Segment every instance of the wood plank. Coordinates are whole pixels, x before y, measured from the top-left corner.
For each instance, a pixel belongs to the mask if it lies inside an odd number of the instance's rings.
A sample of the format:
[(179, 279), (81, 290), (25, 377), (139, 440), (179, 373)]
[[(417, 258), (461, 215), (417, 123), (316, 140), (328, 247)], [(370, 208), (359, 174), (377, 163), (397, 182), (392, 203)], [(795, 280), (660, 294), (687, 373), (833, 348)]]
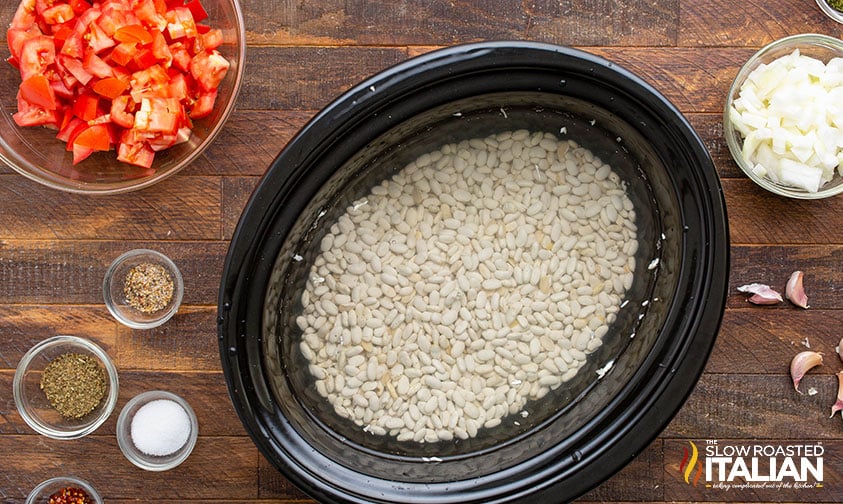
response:
[(223, 235), (226, 240), (231, 240), (239, 220), (252, 193), (260, 181), (258, 177), (227, 177), (223, 179), (223, 198), (227, 203), (223, 209)]
[(0, 348), (0, 369), (14, 370), (25, 353), (36, 344), (45, 339), (60, 334), (72, 335), (87, 338), (99, 345), (116, 361), (117, 340), (116, 335), (117, 323), (105, 309), (97, 309), (89, 307), (69, 306), (25, 306), (0, 304), (0, 332), (4, 341)]
[(721, 178), (746, 178), (731, 156), (723, 134), (722, 117), (722, 112), (715, 113), (708, 112), (706, 113), (691, 113), (685, 114), (687, 119), (699, 136), (710, 155)]
[[(195, 411), (200, 427), (200, 436), (248, 437), (238, 417), (229, 398), (225, 381), (222, 372), (174, 372), (128, 371), (118, 366), (120, 387), (117, 405), (108, 420), (90, 436), (97, 437), (113, 437), (116, 432), (116, 425), (121, 409), (131, 398), (142, 392), (150, 390), (167, 390), (183, 397)], [(20, 434), (35, 438), (42, 438), (26, 425), (16, 410), (11, 392), (14, 371), (4, 370), (0, 372), (0, 385), (6, 393), (0, 396), (0, 443), (11, 434)]]
[(724, 190), (729, 216), (732, 244), (748, 244), (771, 243), (784, 244), (795, 243), (839, 244), (843, 241), (843, 234), (840, 233), (841, 225), (840, 198), (828, 198), (820, 200), (799, 200), (777, 196), (761, 188), (749, 179), (728, 179), (723, 181)]
[[(367, 77), (406, 59), (406, 50), (393, 48), (303, 47), (254, 47), (250, 50), (238, 106), (242, 109), (270, 109), (313, 110), (320, 109), (342, 93)], [(319, 72), (313, 72), (314, 65), (318, 66)]]
[(704, 1), (682, 0), (680, 7), (680, 24), (682, 28), (679, 32), (678, 46), (726, 46), (759, 47), (781, 37), (801, 33), (839, 33), (839, 25), (821, 13), (815, 2), (799, 0), (783, 0), (775, 2), (753, 3), (737, 10), (734, 3), (728, 0), (710, 0)]
[[(240, 109), (301, 110), (319, 110), (345, 91), (367, 77), (407, 58), (409, 53), (396, 48), (305, 47), (257, 47), (250, 51), (251, 57), (244, 81), (244, 87), (238, 102)], [(585, 50), (609, 60), (640, 76), (668, 98), (684, 113), (722, 113), (723, 101), (739, 68), (753, 53), (753, 49), (737, 48), (688, 48), (579, 46)], [(318, 61), (322, 72), (315, 76), (309, 67)], [(427, 46), (421, 51), (414, 51), (413, 55), (431, 49)]]
[(133, 369), (218, 371), (220, 367), (216, 334), (216, 307), (183, 307), (175, 317), (162, 326), (151, 330), (134, 330), (118, 324), (105, 309), (88, 306), (75, 306), (11, 305), (0, 307), (0, 331), (3, 335), (4, 343), (0, 349), (0, 369), (15, 369), (23, 354), (40, 341), (54, 335), (67, 334), (88, 338), (99, 344), (106, 350), (121, 370)]
[[(817, 391), (816, 395), (800, 394), (794, 391), (785, 363), (777, 374), (739, 375), (704, 374), (686, 403), (663, 433), (664, 437), (687, 439), (725, 438), (734, 439), (785, 439), (802, 440), (806, 439), (829, 440), (840, 438), (840, 417), (829, 418), (830, 409), (835, 400), (838, 386), (836, 377), (828, 374), (808, 374), (800, 385), (800, 389), (806, 391), (813, 386)], [(839, 364), (829, 365), (839, 369)]]
[(0, 435), (0, 453), (4, 453), (4, 467), (14, 467), (15, 471), (1, 471), (0, 476), (0, 497), (20, 503), (33, 487), (45, 479), (60, 475), (73, 474), (90, 482), (108, 503), (117, 497), (138, 496), (154, 496), (163, 501), (220, 499), (224, 501), (255, 498), (257, 486), (257, 450), (248, 438), (200, 436), (190, 457), (178, 467), (166, 472), (147, 472), (133, 465), (122, 455), (115, 437), (94, 435), (70, 442), (54, 440), (38, 436)]
[(121, 369), (130, 370), (153, 370), (160, 371), (169, 370), (220, 371), (220, 360), (218, 346), (216, 318), (216, 307), (208, 307), (198, 308), (189, 307), (180, 309), (179, 313), (164, 325), (151, 330), (135, 330), (119, 325), (117, 337)]
[[(202, 157), (207, 158), (208, 162), (200, 165), (194, 163), (184, 174), (260, 176), (264, 174), (272, 162), (286, 144), (305, 124), (314, 115), (315, 111), (284, 110), (280, 111), (248, 110), (235, 110), (218, 137)], [(224, 205), (223, 212), (227, 211)]]
[(216, 306), (222, 266), (227, 249), (227, 242), (101, 241), (38, 241), (0, 240), (0, 283), (3, 287), (3, 302), (9, 304), (66, 304), (71, 305), (88, 304), (102, 306), (102, 313), (106, 313), (102, 296), (102, 284), (105, 273), (111, 262), (124, 252), (136, 248), (151, 247), (169, 256), (180, 269), (185, 283), (184, 305)]
[(841, 338), (840, 329), (843, 325), (843, 310), (771, 310), (764, 307), (746, 307), (748, 308), (726, 310), (720, 332), (706, 368), (706, 373), (719, 373), (732, 375), (751, 374), (787, 374), (791, 358), (801, 351), (808, 350), (803, 343), (806, 338), (811, 350), (824, 354), (826, 365), (814, 369), (810, 373), (828, 375), (836, 373), (839, 368), (835, 349)]
[(577, 0), (562, 3), (543, 1), (524, 4), (507, 2), (503, 0), (414, 2), (401, 4), (400, 8), (385, 0), (370, 2), (341, 2), (337, 0), (284, 7), (275, 2), (243, 2), (249, 34), (248, 39), (251, 44), (315, 45), (426, 45), (440, 42), (450, 44), (486, 39), (527, 39), (568, 44), (575, 42), (606, 45), (667, 45), (675, 42), (679, 26), (679, 0), (660, 0), (653, 2), (631, 0), (614, 4), (610, 10), (594, 0)]
[[(752, 283), (760, 283), (770, 285), (784, 296), (786, 283), (794, 270), (804, 271), (803, 286), (808, 297), (810, 309), (839, 309), (839, 286), (843, 280), (843, 245), (767, 245), (763, 246), (733, 245), (731, 249), (731, 268), (728, 307), (745, 308), (750, 307), (746, 300), (747, 296), (736, 291), (737, 287)], [(787, 301), (777, 305), (764, 307), (754, 307), (761, 310), (785, 310), (789, 315), (799, 310)], [(802, 237), (794, 230), (794, 235), (790, 241), (797, 244), (803, 238), (806, 242), (821, 243), (815, 233)], [(734, 220), (735, 212), (731, 212), (730, 217)], [(732, 226), (734, 230), (739, 226)]]
[(146, 190), (117, 195), (95, 197), (59, 192), (18, 175), (1, 175), (0, 180), (0, 239), (27, 239), (31, 240), (76, 239), (212, 240), (220, 238), (220, 180), (213, 177), (187, 177), (176, 175)]
[(582, 500), (592, 500), (606, 502), (613, 502), (642, 499), (647, 500), (661, 500), (663, 496), (663, 484), (664, 476), (661, 469), (664, 464), (663, 444), (661, 440), (657, 439), (636, 456), (629, 464), (598, 487), (582, 496)]

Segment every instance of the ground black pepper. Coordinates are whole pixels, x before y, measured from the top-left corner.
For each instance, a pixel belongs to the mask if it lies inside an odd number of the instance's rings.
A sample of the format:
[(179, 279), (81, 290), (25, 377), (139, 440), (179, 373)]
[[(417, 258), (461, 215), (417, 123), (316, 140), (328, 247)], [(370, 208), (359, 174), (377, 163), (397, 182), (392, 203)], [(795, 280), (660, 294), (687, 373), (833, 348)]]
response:
[(52, 494), (49, 499), (48, 504), (93, 504), (93, 501), (89, 495), (81, 488), (70, 487), (66, 487)]
[(105, 372), (96, 359), (90, 355), (68, 353), (55, 358), (45, 368), (40, 381), (40, 387), (45, 393), (52, 407), (66, 419), (80, 419), (95, 409), (99, 405), (106, 393), (106, 379)]
[(147, 314), (154, 313), (163, 309), (170, 303), (174, 292), (174, 283), (168, 271), (161, 265), (150, 263), (141, 263), (134, 267), (127, 273), (124, 285), (124, 293), (128, 305), (141, 312)]

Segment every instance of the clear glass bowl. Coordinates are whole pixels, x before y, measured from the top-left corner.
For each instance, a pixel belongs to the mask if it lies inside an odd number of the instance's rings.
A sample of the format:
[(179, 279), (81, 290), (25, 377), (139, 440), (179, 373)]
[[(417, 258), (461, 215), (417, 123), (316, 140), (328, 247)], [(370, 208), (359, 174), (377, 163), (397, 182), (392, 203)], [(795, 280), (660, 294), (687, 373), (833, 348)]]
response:
[[(21, 80), (18, 70), (3, 60), (0, 67), (0, 114), (0, 159), (22, 175), (53, 188), (76, 193), (93, 194), (113, 194), (145, 188), (176, 173), (197, 159), (219, 133), (233, 110), (244, 73), (246, 43), (243, 17), (238, 0), (203, 0), (202, 4), (209, 14), (208, 24), (223, 31), (223, 42), (219, 49), (232, 65), (219, 87), (217, 100), (213, 111), (209, 116), (195, 121), (191, 137), (188, 141), (156, 154), (152, 173), (117, 161), (115, 151), (96, 153), (78, 165), (72, 165), (72, 153), (66, 151), (65, 144), (55, 138), (56, 131), (40, 127), (20, 128), (11, 117), (16, 110), (16, 94)], [(0, 1), (0, 20), (8, 27), (20, 0)], [(6, 40), (6, 29), (2, 29), (2, 60), (9, 56)]]
[[(24, 355), (16, 370), (13, 381), (13, 393), (17, 409), (24, 421), (37, 432), (53, 439), (77, 439), (93, 432), (109, 417), (117, 401), (119, 387), (117, 370), (109, 356), (96, 344), (84, 338), (63, 335), (49, 338), (37, 344)], [(107, 384), (106, 393), (97, 408), (80, 419), (68, 419), (59, 414), (52, 406), (40, 386), (41, 377), (46, 366), (54, 359), (68, 353), (78, 353), (95, 357), (105, 371)]]
[[(125, 457), (135, 465), (149, 471), (165, 471), (176, 467), (186, 460), (194, 448), (198, 435), (198, 422), (194, 411), (186, 401), (177, 395), (166, 391), (155, 390), (142, 393), (130, 400), (123, 408), (118, 418), (117, 427), (117, 438), (119, 446)], [(190, 430), (187, 441), (177, 450), (169, 455), (161, 456), (149, 455), (138, 449), (132, 439), (131, 431), (132, 423), (135, 415), (141, 407), (155, 400), (167, 400), (174, 401), (183, 408), (190, 421)]]
[(816, 0), (817, 5), (819, 6), (820, 10), (830, 18), (835, 21), (839, 23), (843, 23), (843, 12), (838, 11), (829, 5), (826, 0)]
[[(121, 255), (112, 263), (106, 273), (103, 284), (103, 292), (105, 304), (109, 311), (118, 321), (127, 326), (136, 329), (150, 329), (161, 325), (171, 318), (178, 310), (183, 297), (184, 288), (182, 276), (176, 265), (165, 255), (156, 251), (145, 249), (135, 249)], [(142, 264), (153, 264), (163, 267), (167, 272), (173, 283), (173, 293), (167, 305), (160, 309), (150, 313), (146, 313), (130, 305), (124, 292), (125, 280), (132, 268)]]
[(743, 138), (731, 122), (730, 113), (734, 100), (739, 97), (741, 87), (752, 72), (762, 64), (768, 64), (776, 59), (792, 53), (795, 49), (799, 49), (800, 54), (810, 56), (828, 62), (831, 58), (843, 56), (843, 40), (820, 34), (800, 34), (779, 39), (760, 49), (742, 66), (730, 88), (724, 108), (723, 121), (724, 134), (731, 154), (737, 164), (747, 176), (763, 188), (778, 195), (800, 199), (821, 199), (843, 192), (843, 179), (836, 170), (833, 179), (822, 186), (819, 191), (814, 193), (776, 183), (755, 173), (752, 166), (744, 160), (742, 154)]
[(38, 504), (47, 503), (51, 495), (65, 488), (79, 488), (85, 491), (95, 504), (101, 504), (104, 502), (102, 498), (94, 488), (87, 482), (81, 479), (74, 477), (67, 476), (65, 477), (57, 477), (46, 480), (35, 487), (27, 497), (26, 504)]

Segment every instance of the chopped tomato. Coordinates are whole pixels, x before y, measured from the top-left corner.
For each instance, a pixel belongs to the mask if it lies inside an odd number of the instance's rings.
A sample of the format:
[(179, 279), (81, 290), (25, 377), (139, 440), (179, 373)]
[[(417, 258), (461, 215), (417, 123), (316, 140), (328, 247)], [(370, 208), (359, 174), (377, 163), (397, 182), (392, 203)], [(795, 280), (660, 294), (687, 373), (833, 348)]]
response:
[(199, 119), (208, 116), (212, 111), (217, 95), (217, 91), (215, 90), (201, 94), (190, 109), (190, 117), (193, 119)]
[(148, 44), (152, 42), (153, 38), (149, 31), (140, 24), (134, 24), (132, 25), (122, 26), (115, 31), (113, 39), (120, 42), (127, 42), (139, 44)]
[(99, 114), (99, 100), (95, 95), (85, 93), (78, 96), (72, 107), (73, 112), (76, 116), (84, 121), (89, 121), (95, 119)]
[(199, 0), (189, 0), (184, 6), (189, 9), (195, 22), (199, 22), (204, 20), (208, 18), (208, 14), (204, 8)]
[(77, 15), (81, 14), (88, 10), (88, 9), (93, 8), (91, 4), (85, 0), (69, 0), (69, 4)]
[(92, 51), (87, 52), (83, 61), (83, 66), (86, 71), (94, 76), (102, 79), (110, 77), (113, 77), (113, 72), (112, 67)]
[(216, 49), (223, 44), (223, 32), (201, 22), (209, 16), (199, 0), (21, 0), (7, 32), (7, 41), (11, 56), (6, 60), (20, 71), (21, 82), (18, 92), (18, 110), (12, 117), (20, 126), (42, 126), (58, 130), (57, 136), (73, 154), (74, 163), (79, 163), (95, 152), (116, 149), (118, 160), (140, 167), (126, 170), (134, 176), (145, 176), (150, 173), (155, 153), (189, 140), (193, 121), (212, 114), (219, 86), (231, 65)]
[(65, 23), (75, 17), (75, 13), (69, 4), (57, 4), (45, 10), (41, 15), (46, 23), (52, 25)]
[(32, 104), (47, 110), (56, 110), (57, 104), (55, 93), (48, 80), (44, 75), (35, 75), (22, 82), (20, 89), (20, 93), (22, 98)]
[(106, 98), (113, 100), (122, 94), (123, 92), (129, 88), (129, 83), (116, 77), (108, 77), (95, 82), (92, 88), (94, 92)]
[(44, 74), (49, 66), (53, 64), (56, 56), (55, 47), (50, 37), (42, 35), (29, 38), (24, 41), (21, 48), (20, 63), (20, 72), (23, 81), (34, 75)]
[(191, 60), (190, 67), (191, 74), (204, 91), (209, 91), (217, 88), (229, 69), (230, 63), (220, 53), (214, 50), (210, 52), (205, 52), (198, 54)]
[(35, 0), (23, 0), (19, 5), (12, 20), (10, 27), (12, 29), (27, 30), (36, 24), (36, 4)]

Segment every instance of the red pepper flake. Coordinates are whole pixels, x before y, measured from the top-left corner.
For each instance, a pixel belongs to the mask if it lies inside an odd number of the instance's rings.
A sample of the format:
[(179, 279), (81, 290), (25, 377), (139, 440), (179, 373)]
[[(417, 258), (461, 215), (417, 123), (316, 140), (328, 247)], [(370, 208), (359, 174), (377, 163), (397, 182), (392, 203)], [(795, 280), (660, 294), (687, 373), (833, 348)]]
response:
[(52, 494), (49, 499), (48, 504), (93, 504), (93, 501), (89, 495), (81, 488), (70, 487), (66, 487)]

